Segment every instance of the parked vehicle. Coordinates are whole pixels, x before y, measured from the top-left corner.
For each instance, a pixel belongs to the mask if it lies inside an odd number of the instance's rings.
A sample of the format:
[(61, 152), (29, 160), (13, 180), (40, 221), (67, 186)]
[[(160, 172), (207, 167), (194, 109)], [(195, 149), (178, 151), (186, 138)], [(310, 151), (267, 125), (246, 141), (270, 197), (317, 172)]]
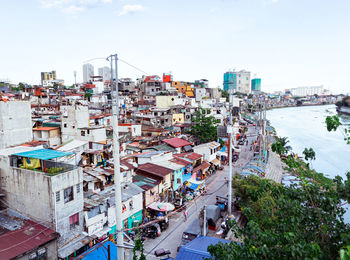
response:
[[(172, 258), (168, 256), (172, 253), (171, 252), (170, 250), (166, 250), (162, 248), (158, 249), (154, 252), (154, 254), (156, 257), (160, 257), (160, 259), (164, 260), (168, 260), (172, 259)], [(166, 257), (167, 258), (162, 258), (162, 257)]]
[(198, 218), (197, 218), (191, 222), (183, 233), (182, 235), (182, 239), (177, 249), (177, 251), (179, 251), (181, 247), (198, 237), (200, 234), (201, 236), (201, 230), (200, 223)]
[(221, 210), (219, 206), (217, 205), (208, 205), (206, 208), (206, 217), (208, 228), (208, 229), (215, 230), (216, 230), (216, 223), (221, 216)]
[(225, 211), (227, 210), (228, 202), (228, 198), (219, 196), (216, 196), (216, 204), (214, 205), (220, 206), (218, 207), (222, 210), (220, 211)]
[(150, 238), (154, 238), (159, 237), (161, 233), (161, 229), (159, 224), (157, 223), (153, 224), (151, 224), (147, 226), (143, 229), (143, 232), (142, 232), (144, 236)]

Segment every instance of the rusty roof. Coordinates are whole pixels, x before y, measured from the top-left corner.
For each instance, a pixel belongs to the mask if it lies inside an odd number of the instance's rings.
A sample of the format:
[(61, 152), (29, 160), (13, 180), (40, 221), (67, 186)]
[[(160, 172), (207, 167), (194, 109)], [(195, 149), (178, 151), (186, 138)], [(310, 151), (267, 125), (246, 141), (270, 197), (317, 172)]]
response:
[(141, 172), (152, 173), (150, 174), (160, 177), (164, 177), (174, 171), (168, 168), (151, 163), (147, 163), (142, 165), (141, 165), (137, 168), (136, 173), (143, 173)]
[[(0, 216), (2, 220), (0, 224), (3, 232), (0, 236), (0, 259), (11, 259), (21, 255), (38, 247), (58, 238), (59, 234), (53, 230), (40, 224), (35, 222), (28, 219), (20, 219), (16, 217), (7, 215), (2, 212)], [(10, 226), (6, 226), (6, 223), (15, 222), (17, 227), (17, 228), (10, 230)]]

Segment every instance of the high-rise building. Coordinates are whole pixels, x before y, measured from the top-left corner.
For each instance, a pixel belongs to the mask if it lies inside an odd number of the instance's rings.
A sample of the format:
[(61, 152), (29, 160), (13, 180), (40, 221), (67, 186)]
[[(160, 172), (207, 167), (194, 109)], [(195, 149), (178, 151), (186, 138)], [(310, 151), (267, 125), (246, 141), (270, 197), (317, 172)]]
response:
[(104, 84), (106, 81), (106, 80), (110, 80), (111, 76), (111, 72), (109, 67), (105, 66), (106, 67), (99, 68), (98, 71), (98, 75), (101, 76), (102, 76), (103, 80)]
[(92, 65), (88, 63), (87, 63), (83, 65), (83, 82), (86, 83), (90, 81), (92, 76), (94, 76), (94, 69), (93, 65)]
[(259, 78), (255, 78), (251, 80), (251, 90), (254, 91), (261, 91), (261, 79)]
[(224, 80), (223, 84), (225, 90), (233, 89), (233, 92), (238, 92), (248, 94), (251, 92), (251, 87), (250, 72), (243, 70), (239, 71), (229, 71), (225, 73), (224, 74)]
[(49, 85), (50, 82), (54, 80), (56, 80), (56, 71), (53, 71), (49, 72), (41, 72), (41, 85)]

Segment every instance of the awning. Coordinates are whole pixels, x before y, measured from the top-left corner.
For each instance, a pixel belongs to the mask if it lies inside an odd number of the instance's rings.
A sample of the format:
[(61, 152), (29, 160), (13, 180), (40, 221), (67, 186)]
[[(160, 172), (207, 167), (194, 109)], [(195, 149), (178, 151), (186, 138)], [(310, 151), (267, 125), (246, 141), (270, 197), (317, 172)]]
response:
[(220, 161), (216, 158), (212, 160), (211, 163), (217, 166), (220, 164)]
[(197, 181), (192, 179), (188, 179), (190, 180), (187, 180), (187, 182), (186, 186), (191, 189), (194, 190), (198, 190), (203, 183), (203, 181)]
[(70, 241), (68, 244), (66, 244), (58, 249), (58, 256), (61, 258), (65, 258), (72, 254), (73, 253), (78, 250), (82, 247), (88, 244), (92, 239), (87, 236), (81, 235), (79, 235), (79, 236)]
[(12, 154), (14, 155), (24, 157), (33, 158), (43, 160), (48, 160), (74, 154), (70, 152), (69, 153), (56, 150), (48, 149), (37, 149), (39, 150), (34, 150), (20, 153)]

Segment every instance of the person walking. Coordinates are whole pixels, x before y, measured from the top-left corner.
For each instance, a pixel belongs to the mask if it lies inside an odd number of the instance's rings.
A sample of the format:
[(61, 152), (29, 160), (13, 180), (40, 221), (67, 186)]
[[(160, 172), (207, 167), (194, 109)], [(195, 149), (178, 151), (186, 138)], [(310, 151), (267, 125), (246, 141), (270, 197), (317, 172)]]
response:
[(186, 206), (185, 205), (184, 212), (184, 217), (185, 221), (187, 221), (188, 213)]

